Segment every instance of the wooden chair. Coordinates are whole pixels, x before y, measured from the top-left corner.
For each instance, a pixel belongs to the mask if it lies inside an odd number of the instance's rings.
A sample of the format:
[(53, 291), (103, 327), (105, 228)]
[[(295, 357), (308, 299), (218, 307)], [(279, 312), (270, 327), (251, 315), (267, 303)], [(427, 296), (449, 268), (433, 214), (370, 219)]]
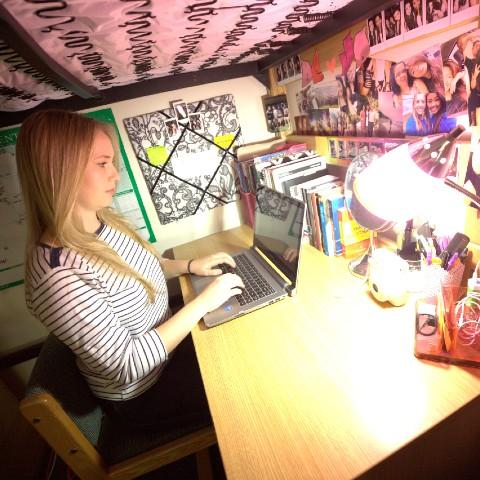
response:
[(76, 366), (74, 355), (70, 350), (52, 335), (49, 335), (42, 348), (31, 375), (25, 398), (20, 402), (20, 410), (25, 417), (78, 477), (85, 480), (108, 479), (122, 480), (134, 478), (192, 454), (196, 453), (198, 479), (212, 478), (208, 447), (216, 443), (215, 431), (211, 425), (192, 425), (186, 430), (178, 430), (165, 434), (127, 429), (104, 414), (101, 406), (90, 390), (85, 380)]

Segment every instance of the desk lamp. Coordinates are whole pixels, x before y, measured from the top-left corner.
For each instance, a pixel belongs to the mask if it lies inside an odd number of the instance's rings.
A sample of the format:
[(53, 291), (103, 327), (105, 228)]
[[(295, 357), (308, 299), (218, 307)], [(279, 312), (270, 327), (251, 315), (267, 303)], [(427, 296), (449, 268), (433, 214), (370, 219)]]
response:
[(480, 204), (480, 198), (446, 177), (451, 171), (454, 160), (453, 149), (456, 139), (464, 132), (464, 127), (458, 125), (450, 133), (431, 135), (399, 146), (380, 157), (374, 157), (367, 154), (360, 155), (353, 160), (347, 171), (345, 182), (345, 190), (346, 204), (355, 220), (362, 226), (371, 231), (371, 240), (369, 250), (359, 259), (353, 260), (349, 267), (352, 274), (363, 277), (367, 275), (369, 258), (373, 250), (373, 231), (384, 231), (396, 223), (410, 221), (419, 210), (419, 205), (424, 202), (432, 192), (437, 191), (445, 185), (455, 189), (471, 199), (475, 203)]

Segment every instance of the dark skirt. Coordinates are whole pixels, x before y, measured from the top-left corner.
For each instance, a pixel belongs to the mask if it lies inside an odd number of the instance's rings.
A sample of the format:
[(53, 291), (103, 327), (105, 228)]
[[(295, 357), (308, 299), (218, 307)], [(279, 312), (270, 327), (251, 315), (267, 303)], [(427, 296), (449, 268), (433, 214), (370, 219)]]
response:
[(193, 425), (211, 424), (212, 422), (191, 335), (188, 335), (174, 351), (156, 383), (146, 391), (137, 397), (124, 401), (114, 401), (102, 400), (102, 404), (107, 413), (113, 416), (130, 427), (160, 431), (166, 431), (175, 428), (187, 428)]

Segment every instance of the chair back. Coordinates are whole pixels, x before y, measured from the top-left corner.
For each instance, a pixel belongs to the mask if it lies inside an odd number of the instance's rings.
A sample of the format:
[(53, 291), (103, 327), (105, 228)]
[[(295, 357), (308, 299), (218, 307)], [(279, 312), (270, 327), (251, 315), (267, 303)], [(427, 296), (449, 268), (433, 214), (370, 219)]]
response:
[(94, 396), (76, 364), (75, 356), (72, 351), (54, 336), (50, 334), (47, 338), (41, 350), (30, 377), (26, 392), (26, 396), (48, 393), (54, 397), (89, 441), (96, 446), (100, 434), (103, 412), (99, 402)]

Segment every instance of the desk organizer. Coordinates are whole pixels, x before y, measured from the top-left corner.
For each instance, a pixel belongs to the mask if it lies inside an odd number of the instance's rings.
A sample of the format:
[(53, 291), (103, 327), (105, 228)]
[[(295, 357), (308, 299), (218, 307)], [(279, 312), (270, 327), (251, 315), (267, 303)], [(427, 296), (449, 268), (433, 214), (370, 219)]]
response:
[[(465, 265), (461, 264), (450, 272), (442, 270), (437, 287), (431, 284), (431, 291), (416, 301), (415, 336), (415, 356), (418, 358), (468, 366), (480, 367), (480, 308), (476, 305), (470, 305), (464, 301), (457, 303), (461, 289), (461, 282)], [(461, 304), (465, 304), (465, 308), (459, 308)]]

